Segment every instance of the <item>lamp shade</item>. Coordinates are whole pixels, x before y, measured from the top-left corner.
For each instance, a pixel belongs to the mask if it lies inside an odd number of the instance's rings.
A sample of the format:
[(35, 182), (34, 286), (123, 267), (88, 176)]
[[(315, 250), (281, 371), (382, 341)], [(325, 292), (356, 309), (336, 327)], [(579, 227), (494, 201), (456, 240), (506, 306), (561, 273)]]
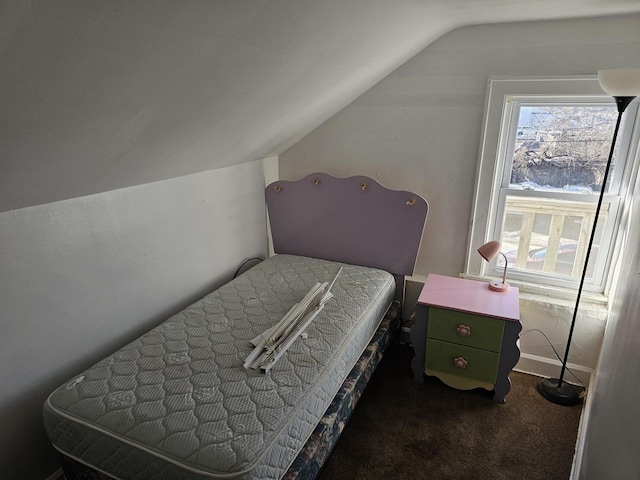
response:
[(502, 282), (492, 281), (489, 282), (489, 289), (499, 292), (506, 292), (511, 287), (506, 281), (506, 277), (508, 262), (507, 258), (500, 250), (501, 245), (499, 241), (493, 240), (481, 246), (477, 250), (483, 259), (489, 262), (495, 258), (500, 253), (504, 259), (504, 268)]
[(494, 240), (485, 244), (478, 248), (478, 252), (485, 260), (489, 262), (494, 259), (499, 252), (501, 245), (499, 241)]
[(621, 68), (617, 69), (598, 70), (598, 80), (602, 89), (612, 97), (636, 97), (640, 96), (640, 68)]

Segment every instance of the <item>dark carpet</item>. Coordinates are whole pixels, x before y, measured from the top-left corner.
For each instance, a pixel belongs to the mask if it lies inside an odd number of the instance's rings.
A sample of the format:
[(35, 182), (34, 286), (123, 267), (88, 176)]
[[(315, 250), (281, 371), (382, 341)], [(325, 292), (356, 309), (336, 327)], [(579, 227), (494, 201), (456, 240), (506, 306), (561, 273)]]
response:
[(319, 476), (319, 480), (366, 479), (432, 479), (436, 480), (479, 479), (504, 480), (567, 480), (570, 475), (582, 405), (564, 407), (550, 403), (537, 393), (536, 386), (541, 378), (515, 372), (511, 373), (512, 388), (503, 405), (491, 401), (492, 394), (484, 390), (459, 391), (446, 386), (437, 379), (429, 377), (424, 384), (415, 383), (410, 379), (412, 347), (393, 345), (380, 363), (328, 461)]

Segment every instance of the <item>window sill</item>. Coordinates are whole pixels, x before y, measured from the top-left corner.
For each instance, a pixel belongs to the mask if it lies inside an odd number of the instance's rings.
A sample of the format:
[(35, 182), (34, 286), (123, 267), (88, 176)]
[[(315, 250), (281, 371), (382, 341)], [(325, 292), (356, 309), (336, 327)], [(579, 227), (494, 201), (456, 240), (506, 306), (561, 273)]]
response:
[[(553, 300), (569, 300), (575, 302), (577, 293), (577, 289), (569, 289), (565, 288), (540, 285), (511, 279), (507, 279), (509, 284), (519, 288), (521, 293), (532, 295), (538, 299), (553, 302)], [(595, 306), (601, 306), (606, 308), (608, 304), (608, 296), (600, 293), (590, 292), (583, 290), (581, 297), (581, 304), (586, 303)], [(498, 277), (481, 276), (471, 275), (462, 273), (459, 277), (463, 278), (481, 281), (487, 281)]]

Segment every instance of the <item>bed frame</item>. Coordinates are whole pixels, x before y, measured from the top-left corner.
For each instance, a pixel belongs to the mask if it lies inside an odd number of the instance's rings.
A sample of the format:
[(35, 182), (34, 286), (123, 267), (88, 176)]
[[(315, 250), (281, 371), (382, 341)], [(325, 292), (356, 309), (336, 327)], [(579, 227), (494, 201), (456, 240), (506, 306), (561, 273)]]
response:
[[(338, 178), (322, 173), (315, 173), (296, 181), (277, 181), (268, 186), (265, 192), (274, 250), (277, 254), (292, 254), (383, 269), (393, 274), (396, 279), (396, 299), (382, 321), (378, 330), (344, 382), (323, 417), (283, 478), (289, 480), (312, 479), (316, 477), (330, 453), (369, 379), (391, 341), (393, 333), (400, 324), (401, 307), (404, 291), (404, 277), (413, 273), (428, 211), (428, 204), (421, 196), (409, 192), (389, 190), (370, 178), (362, 176)], [(63, 468), (67, 479), (109, 480), (110, 477), (62, 455)]]
[(396, 276), (396, 298), (402, 300), (404, 292), (404, 276), (413, 274), (428, 212), (428, 205), (425, 199), (414, 193), (388, 189), (369, 177), (361, 176), (338, 178), (322, 173), (315, 173), (296, 181), (277, 181), (266, 187), (266, 199), (273, 242), (274, 252), (299, 255), (383, 269)]

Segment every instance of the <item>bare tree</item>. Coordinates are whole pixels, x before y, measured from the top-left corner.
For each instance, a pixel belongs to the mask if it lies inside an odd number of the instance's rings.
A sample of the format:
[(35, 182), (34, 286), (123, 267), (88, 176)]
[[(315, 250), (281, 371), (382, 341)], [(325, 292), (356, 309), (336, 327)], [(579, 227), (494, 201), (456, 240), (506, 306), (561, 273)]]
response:
[(582, 188), (597, 192), (600, 189), (617, 115), (614, 107), (604, 106), (560, 106), (551, 105), (529, 107), (524, 124), (518, 126), (511, 175), (511, 184), (527, 183), (556, 188)]

